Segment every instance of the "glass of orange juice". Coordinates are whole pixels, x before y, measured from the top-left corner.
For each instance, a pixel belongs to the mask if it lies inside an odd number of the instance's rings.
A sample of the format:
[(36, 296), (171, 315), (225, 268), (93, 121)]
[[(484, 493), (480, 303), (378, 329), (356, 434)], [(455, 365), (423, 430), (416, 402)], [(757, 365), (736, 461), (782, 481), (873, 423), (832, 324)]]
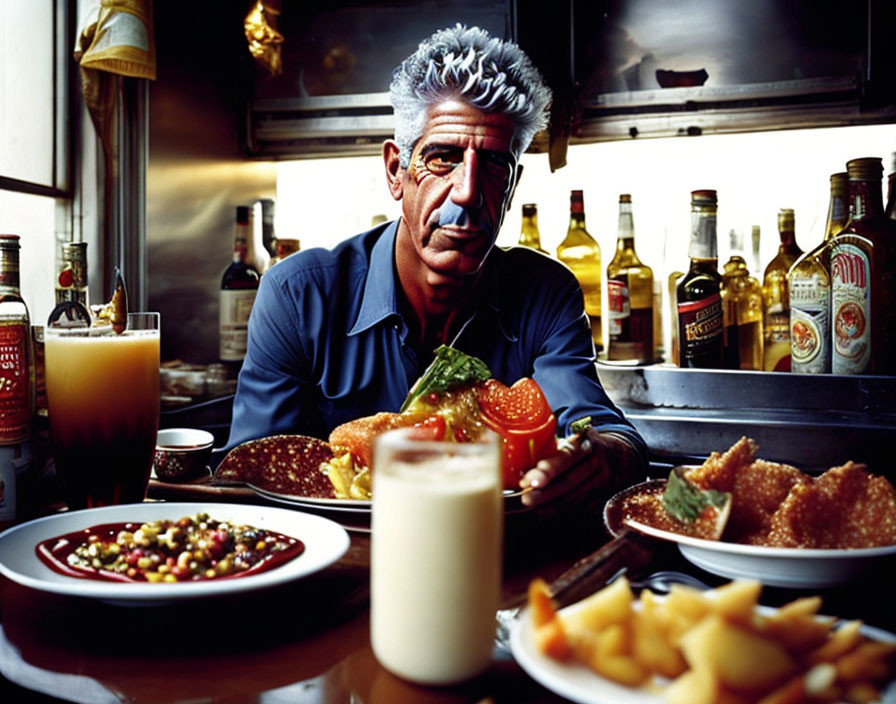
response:
[(45, 375), (51, 443), (57, 474), (61, 479), (69, 509), (77, 509), (142, 501), (145, 496), (152, 464), (160, 413), (160, 315), (154, 312), (128, 314), (127, 329), (119, 335), (114, 332), (111, 325), (93, 325), (89, 327), (46, 327), (45, 332)]

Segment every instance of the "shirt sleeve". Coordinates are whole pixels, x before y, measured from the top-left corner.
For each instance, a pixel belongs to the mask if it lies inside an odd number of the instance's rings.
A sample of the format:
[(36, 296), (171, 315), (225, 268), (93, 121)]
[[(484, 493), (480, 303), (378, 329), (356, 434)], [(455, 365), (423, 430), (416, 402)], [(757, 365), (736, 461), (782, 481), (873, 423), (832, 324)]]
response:
[(310, 390), (308, 367), (305, 354), (299, 343), (300, 309), (290, 305), (291, 296), (284, 283), (268, 272), (261, 280), (257, 296), (250, 316), (247, 352), (239, 375), (233, 410), (230, 434), (225, 450), (249, 440), (272, 435), (296, 432), (296, 428), (305, 427), (301, 417), (304, 399)]
[(599, 431), (615, 433), (628, 442), (641, 458), (642, 466), (646, 467), (648, 455), (646, 444), (639, 432), (607, 395), (598, 377), (595, 351), (591, 336), (590, 322), (584, 311), (584, 302), (581, 290), (572, 273), (563, 267), (555, 267), (550, 276), (552, 295), (543, 297), (529, 310), (529, 341), (537, 351), (534, 363), (533, 377), (538, 382), (555, 413), (558, 423), (558, 434), (570, 435), (570, 427), (575, 421), (590, 417), (590, 424)]

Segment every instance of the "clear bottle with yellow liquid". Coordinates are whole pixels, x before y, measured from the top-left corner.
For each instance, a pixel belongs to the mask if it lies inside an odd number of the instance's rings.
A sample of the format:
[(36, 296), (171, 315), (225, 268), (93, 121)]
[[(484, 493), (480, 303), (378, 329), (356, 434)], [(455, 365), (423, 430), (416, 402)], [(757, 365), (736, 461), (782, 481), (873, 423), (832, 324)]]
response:
[(831, 303), (830, 242), (845, 226), (848, 221), (848, 175), (845, 171), (830, 175), (830, 200), (824, 237), (821, 243), (798, 258), (788, 272), (790, 312), (791, 371), (798, 373), (826, 373), (831, 371)]
[(583, 197), (583, 190), (572, 190), (570, 197), (570, 222), (566, 237), (557, 248), (557, 258), (569, 267), (577, 279), (583, 291), (585, 310), (590, 320), (593, 341), (597, 352), (603, 351), (602, 335), (601, 256), (599, 244), (586, 230)]
[(762, 286), (756, 278), (750, 275), (743, 253), (743, 236), (733, 229), (729, 234), (732, 253), (723, 268), (721, 293), (723, 310), (725, 367), (729, 369), (752, 370), (761, 370), (763, 366), (763, 303)]
[(795, 218), (793, 209), (781, 209), (778, 214), (778, 226), (781, 243), (776, 256), (766, 267), (763, 278), (764, 315), (763, 320), (764, 344), (764, 371), (790, 371), (791, 359), (789, 294), (787, 274), (791, 267), (802, 252), (795, 240)]
[(650, 267), (642, 263), (635, 251), (635, 237), (631, 198), (630, 194), (620, 194), (619, 199), (618, 231), (616, 252), (607, 269), (608, 307), (608, 360), (636, 360), (640, 363), (652, 363), (655, 354), (654, 341), (653, 273)]
[(522, 219), (521, 228), (518, 245), (529, 247), (545, 254), (549, 254), (541, 246), (537, 215), (537, 205), (532, 203), (522, 205)]

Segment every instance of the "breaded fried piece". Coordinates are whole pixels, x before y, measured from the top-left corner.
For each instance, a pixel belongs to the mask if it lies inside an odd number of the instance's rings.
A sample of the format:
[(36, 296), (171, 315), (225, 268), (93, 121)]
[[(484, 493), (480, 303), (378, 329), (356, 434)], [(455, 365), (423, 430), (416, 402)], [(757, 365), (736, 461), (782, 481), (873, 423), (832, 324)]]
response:
[(740, 469), (736, 476), (732, 493), (732, 509), (725, 535), (727, 540), (750, 544), (764, 544), (771, 529), (772, 518), (795, 486), (809, 483), (812, 479), (794, 467), (758, 459)]
[(753, 440), (746, 437), (742, 438), (724, 453), (713, 452), (702, 465), (687, 472), (686, 477), (702, 488), (733, 492), (736, 478), (741, 469), (753, 462), (758, 446)]
[(752, 544), (763, 544), (770, 529), (770, 519), (795, 484), (808, 481), (808, 477), (794, 467), (755, 459), (759, 447), (751, 438), (743, 437), (723, 454), (714, 453), (700, 466), (688, 472), (687, 477), (702, 488), (730, 492), (732, 496), (731, 512), (724, 540)]
[(390, 430), (413, 425), (421, 420), (421, 415), (406, 413), (402, 414), (386, 412), (380, 412), (373, 415), (350, 421), (335, 428), (329, 436), (329, 444), (335, 456), (349, 452), (360, 467), (372, 467), (373, 444), (375, 437)]
[(864, 466), (850, 461), (844, 465), (830, 469), (814, 480), (794, 487), (771, 520), (771, 529), (766, 544), (781, 547), (826, 548), (855, 548), (896, 544), (896, 491), (886, 478), (869, 474)]

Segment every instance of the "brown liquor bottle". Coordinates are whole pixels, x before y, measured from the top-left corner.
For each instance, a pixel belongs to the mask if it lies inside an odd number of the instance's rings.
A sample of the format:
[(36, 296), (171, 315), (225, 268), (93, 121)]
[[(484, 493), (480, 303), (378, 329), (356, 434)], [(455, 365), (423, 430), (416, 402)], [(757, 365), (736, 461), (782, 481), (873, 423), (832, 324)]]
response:
[(259, 284), (259, 272), (248, 262), (248, 248), (252, 232), (249, 206), (237, 206), (234, 232), (233, 259), (222, 276), (219, 295), (219, 359), (232, 367), (239, 367), (246, 353), (248, 333), (248, 322)]
[(654, 343), (653, 276), (651, 268), (641, 262), (635, 251), (635, 235), (630, 194), (620, 194), (619, 199), (618, 231), (616, 252), (607, 269), (608, 311), (608, 360), (635, 360), (641, 363), (652, 363), (655, 354)]
[(803, 252), (795, 242), (795, 218), (793, 209), (781, 209), (778, 214), (778, 226), (780, 238), (778, 253), (766, 267), (763, 278), (764, 317), (763, 321), (764, 343), (764, 361), (763, 368), (767, 371), (790, 371), (791, 358), (790, 339), (790, 314), (787, 275), (792, 265)]
[(580, 284), (584, 297), (585, 311), (590, 320), (593, 341), (597, 352), (603, 351), (602, 342), (601, 251), (598, 243), (588, 232), (585, 226), (585, 217), (582, 190), (572, 190), (570, 197), (570, 221), (567, 234), (557, 249), (557, 258), (570, 268)]
[(896, 374), (896, 222), (887, 218), (883, 208), (881, 184), (883, 170), (880, 158), (861, 158), (848, 161), (850, 220), (842, 231), (831, 240), (832, 371), (836, 374)]
[(717, 271), (718, 252), (716, 227), (717, 199), (716, 190), (696, 190), (691, 193), (691, 234), (688, 254), (690, 261), (689, 271), (678, 282), (676, 292), (678, 324), (679, 356), (679, 367), (720, 369), (724, 367), (723, 344), (723, 312), (721, 296), (721, 277)]

